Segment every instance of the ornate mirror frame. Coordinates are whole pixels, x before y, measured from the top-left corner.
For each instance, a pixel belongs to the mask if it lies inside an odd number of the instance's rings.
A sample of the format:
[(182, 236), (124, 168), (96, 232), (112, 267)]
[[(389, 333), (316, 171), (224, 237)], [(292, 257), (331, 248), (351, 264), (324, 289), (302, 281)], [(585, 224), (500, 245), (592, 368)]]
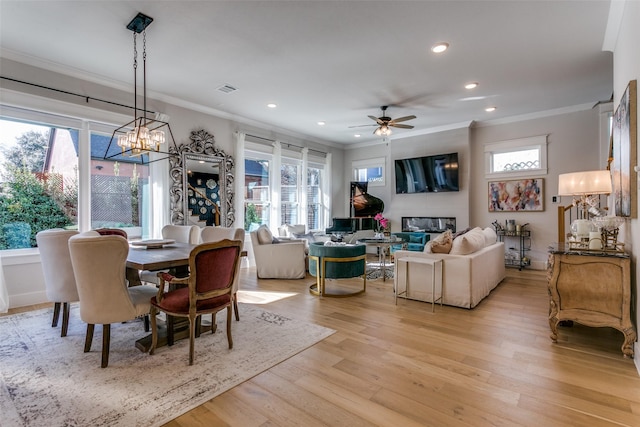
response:
[(179, 146), (175, 149), (170, 149), (171, 156), (169, 158), (171, 183), (170, 197), (171, 223), (175, 225), (188, 225), (188, 218), (186, 214), (188, 210), (187, 187), (187, 174), (185, 168), (187, 160), (196, 160), (215, 163), (219, 163), (220, 226), (232, 227), (235, 221), (235, 212), (233, 203), (234, 189), (234, 177), (233, 173), (234, 163), (232, 156), (228, 155), (222, 150), (214, 146), (215, 141), (213, 135), (204, 130), (191, 131), (190, 139), (192, 143)]

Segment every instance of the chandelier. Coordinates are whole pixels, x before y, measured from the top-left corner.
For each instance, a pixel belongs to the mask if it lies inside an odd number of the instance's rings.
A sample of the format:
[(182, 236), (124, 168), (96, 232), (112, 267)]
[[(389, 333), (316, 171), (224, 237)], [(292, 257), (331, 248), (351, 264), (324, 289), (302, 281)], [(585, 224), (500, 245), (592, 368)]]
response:
[[(104, 157), (106, 159), (118, 156), (135, 157), (140, 157), (142, 163), (149, 162), (144, 155), (153, 152), (169, 154), (165, 151), (161, 151), (167, 139), (166, 132), (170, 133), (169, 137), (173, 140), (173, 136), (168, 123), (159, 119), (162, 115), (157, 113), (155, 118), (148, 118), (146, 84), (146, 61), (147, 57), (146, 48), (146, 28), (153, 22), (153, 18), (139, 12), (129, 23), (126, 28), (133, 33), (133, 60), (134, 82), (134, 119), (114, 131), (110, 142)], [(138, 106), (137, 78), (138, 66), (137, 35), (141, 33), (143, 38), (142, 49), (143, 79), (143, 108), (139, 111)], [(120, 146), (121, 152), (111, 154), (109, 150), (114, 140), (119, 148)], [(175, 141), (172, 142), (175, 148)]]

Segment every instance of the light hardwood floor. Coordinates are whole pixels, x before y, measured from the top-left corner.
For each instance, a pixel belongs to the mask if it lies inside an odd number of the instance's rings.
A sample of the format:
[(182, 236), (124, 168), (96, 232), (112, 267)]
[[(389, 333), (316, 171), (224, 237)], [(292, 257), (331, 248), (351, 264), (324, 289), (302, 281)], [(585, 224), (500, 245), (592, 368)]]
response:
[(561, 327), (558, 344), (551, 343), (547, 319), (548, 303), (545, 272), (507, 269), (507, 278), (473, 310), (444, 306), (432, 314), (430, 304), (403, 300), (394, 305), (392, 281), (368, 280), (366, 294), (348, 298), (316, 298), (307, 292), (312, 280), (257, 280), (253, 269), (242, 269), (240, 301), (262, 303), (265, 309), (332, 328), (338, 332), (323, 341), (168, 423), (166, 427), (209, 426), (522, 426), (640, 426), (640, 379), (632, 360), (623, 358), (620, 348), (623, 338), (620, 332), (609, 328)]

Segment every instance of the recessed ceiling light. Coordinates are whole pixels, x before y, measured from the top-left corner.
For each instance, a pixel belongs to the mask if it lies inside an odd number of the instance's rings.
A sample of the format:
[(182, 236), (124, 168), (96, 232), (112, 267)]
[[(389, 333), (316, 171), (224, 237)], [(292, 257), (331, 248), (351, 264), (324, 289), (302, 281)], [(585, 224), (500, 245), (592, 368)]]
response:
[(319, 126), (323, 126), (326, 125), (326, 122), (322, 121), (318, 121), (317, 123)]
[(467, 89), (473, 89), (479, 86), (477, 82), (470, 82), (464, 85), (466, 86), (463, 86)]
[(274, 103), (271, 103), (267, 104), (267, 107), (272, 108), (276, 108), (277, 106), (278, 105)]
[(497, 108), (494, 106), (489, 107), (485, 108), (485, 111), (488, 112), (492, 112), (496, 110)]
[(445, 42), (439, 42), (431, 47), (431, 51), (435, 53), (441, 53), (447, 50), (449, 46), (449, 44)]
[(362, 136), (359, 134), (355, 134), (354, 136), (355, 138), (359, 138)]

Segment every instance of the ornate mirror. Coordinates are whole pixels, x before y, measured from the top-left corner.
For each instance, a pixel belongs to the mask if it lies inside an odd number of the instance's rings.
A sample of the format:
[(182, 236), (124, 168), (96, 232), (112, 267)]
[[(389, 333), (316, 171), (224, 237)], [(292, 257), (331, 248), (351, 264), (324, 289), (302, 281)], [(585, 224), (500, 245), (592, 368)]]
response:
[(234, 165), (233, 159), (222, 150), (214, 146), (214, 136), (203, 130), (192, 131), (190, 138), (191, 144), (178, 146), (176, 150), (170, 150), (172, 155), (169, 159), (172, 183), (170, 193), (171, 223), (177, 225), (215, 225), (231, 227), (236, 219), (233, 204), (234, 176), (232, 172)]

